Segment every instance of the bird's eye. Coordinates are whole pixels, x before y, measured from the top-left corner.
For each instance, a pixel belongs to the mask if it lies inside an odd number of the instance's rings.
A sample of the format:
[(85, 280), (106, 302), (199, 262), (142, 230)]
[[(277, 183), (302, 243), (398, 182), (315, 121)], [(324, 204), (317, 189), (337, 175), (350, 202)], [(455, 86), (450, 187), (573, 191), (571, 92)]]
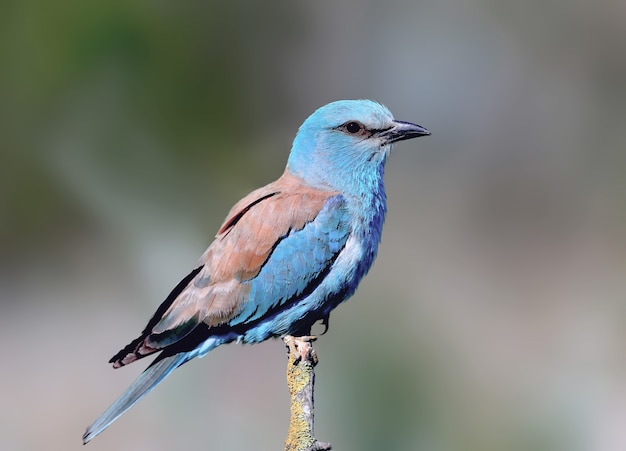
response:
[(363, 129), (363, 126), (358, 122), (354, 121), (350, 122), (345, 125), (345, 129), (351, 134), (355, 134), (359, 132)]

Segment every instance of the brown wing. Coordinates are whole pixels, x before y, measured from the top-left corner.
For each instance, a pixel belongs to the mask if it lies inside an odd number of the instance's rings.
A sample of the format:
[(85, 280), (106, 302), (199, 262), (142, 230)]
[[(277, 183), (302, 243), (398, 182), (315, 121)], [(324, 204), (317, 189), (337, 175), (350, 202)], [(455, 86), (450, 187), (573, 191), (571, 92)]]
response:
[(316, 217), (328, 198), (338, 193), (313, 189), (305, 186), (302, 180), (286, 172), (278, 180), (251, 193), (236, 204), (231, 210), (214, 241), (201, 257), (195, 273), (189, 274), (187, 283), (180, 287), (177, 294), (173, 292), (157, 311), (142, 335), (121, 351), (111, 360), (116, 368), (164, 348), (180, 340), (202, 322), (210, 326), (222, 325), (239, 313), (248, 298), (248, 284), (242, 283), (256, 276), (279, 240), (293, 230), (299, 230)]

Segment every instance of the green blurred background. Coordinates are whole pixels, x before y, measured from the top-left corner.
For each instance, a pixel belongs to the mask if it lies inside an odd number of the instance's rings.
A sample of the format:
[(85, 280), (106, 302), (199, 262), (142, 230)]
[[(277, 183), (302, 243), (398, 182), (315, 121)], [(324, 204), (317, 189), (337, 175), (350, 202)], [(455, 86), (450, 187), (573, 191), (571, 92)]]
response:
[[(521, 2), (480, 0), (296, 1), (38, 1), (3, 2), (0, 9), (0, 337), (3, 351), (0, 391), (0, 450), (80, 450), (83, 431), (146, 365), (112, 371), (106, 360), (137, 334), (165, 295), (188, 271), (211, 240), (230, 206), (247, 192), (280, 176), (297, 126), (318, 106), (339, 98), (371, 98), (387, 105), (399, 119), (417, 122), (434, 132), (432, 137), (398, 144), (387, 167), (389, 214), (378, 261), (354, 298), (334, 312), (329, 333), (318, 341), (317, 435), (341, 450), (509, 451), (623, 451), (626, 447), (626, 81), (626, 3), (618, 0)], [(89, 450), (282, 449), (288, 422), (284, 348), (278, 340), (253, 347), (230, 345), (184, 367), (89, 446)]]

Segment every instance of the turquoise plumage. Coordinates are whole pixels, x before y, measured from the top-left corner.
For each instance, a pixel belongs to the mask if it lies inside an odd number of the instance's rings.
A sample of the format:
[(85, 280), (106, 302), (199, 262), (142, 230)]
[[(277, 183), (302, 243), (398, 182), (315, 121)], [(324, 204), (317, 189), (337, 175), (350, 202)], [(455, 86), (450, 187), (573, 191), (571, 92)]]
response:
[(395, 120), (387, 108), (370, 100), (345, 100), (331, 103), (318, 109), (301, 126), (295, 138), (285, 172), (278, 180), (249, 194), (232, 208), (214, 241), (205, 252), (191, 273), (178, 284), (158, 309), (140, 336), (115, 355), (110, 362), (117, 368), (154, 353), (159, 353), (155, 360), (120, 397), (87, 430), (83, 438), (84, 443), (89, 442), (150, 391), (179, 366), (196, 357), (201, 357), (219, 345), (230, 342), (257, 343), (273, 337), (288, 335), (307, 335), (315, 321), (326, 320), (336, 306), (351, 296), (375, 259), (386, 211), (386, 198), (383, 181), (385, 161), (394, 142), (431, 134), (425, 128), (411, 123)]

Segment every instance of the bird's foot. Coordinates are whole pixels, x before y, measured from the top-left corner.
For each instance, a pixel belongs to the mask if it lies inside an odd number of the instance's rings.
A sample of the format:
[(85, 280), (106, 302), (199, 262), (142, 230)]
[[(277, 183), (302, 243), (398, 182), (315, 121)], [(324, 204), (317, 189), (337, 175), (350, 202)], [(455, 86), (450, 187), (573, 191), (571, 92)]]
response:
[(283, 340), (288, 349), (288, 353), (293, 357), (294, 366), (303, 361), (309, 361), (314, 366), (317, 364), (318, 360), (315, 350), (312, 346), (312, 342), (316, 341), (318, 336), (304, 336), (296, 337), (288, 335), (283, 338)]

